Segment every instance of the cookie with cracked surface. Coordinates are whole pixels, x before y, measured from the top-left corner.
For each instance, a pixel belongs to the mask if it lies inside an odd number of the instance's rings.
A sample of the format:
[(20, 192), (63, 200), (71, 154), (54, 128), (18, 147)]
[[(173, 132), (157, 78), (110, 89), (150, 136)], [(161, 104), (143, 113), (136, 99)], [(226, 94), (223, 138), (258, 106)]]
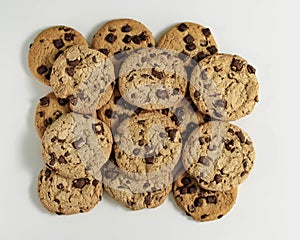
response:
[(214, 118), (227, 121), (231, 121), (236, 120), (250, 114), (253, 110), (255, 105), (258, 101), (258, 91), (259, 87), (255, 73), (257, 71), (246, 60), (236, 55), (224, 54), (216, 54), (201, 61), (198, 66), (195, 67), (192, 73), (190, 83), (190, 94), (195, 104), (201, 112), (208, 114)]
[(158, 47), (164, 49), (170, 49), (180, 53), (180, 57), (184, 62), (185, 66), (191, 66), (199, 62), (206, 57), (214, 54), (218, 52), (218, 48), (215, 40), (210, 30), (210, 29), (195, 23), (187, 22), (178, 24), (173, 27), (162, 36), (158, 43)]
[(217, 191), (227, 191), (241, 184), (249, 175), (254, 164), (255, 154), (253, 143), (248, 134), (238, 127), (229, 123), (216, 121), (212, 121), (201, 126), (192, 133), (185, 144), (182, 155), (182, 160), (184, 167), (189, 174), (197, 179), (201, 187), (208, 190)]
[(35, 38), (33, 43), (30, 46), (28, 60), (29, 67), (32, 73), (38, 80), (47, 85), (50, 85), (50, 76), (52, 69), (53, 63), (64, 50), (73, 45), (83, 45), (88, 46), (87, 40), (76, 30), (72, 28), (65, 26), (54, 26), (43, 31)]
[(146, 49), (140, 49), (132, 52), (124, 61), (120, 69), (119, 78), (119, 90), (122, 96), (125, 100), (133, 105), (149, 110), (163, 109), (172, 107), (179, 103), (185, 96), (187, 87), (187, 75), (182, 62), (173, 51), (150, 48)]
[(73, 113), (69, 113), (62, 116), (46, 129), (42, 139), (42, 154), (43, 160), (48, 167), (60, 175), (69, 178), (83, 178), (90, 176), (97, 178), (100, 171), (100, 169), (109, 158), (112, 146), (112, 136), (109, 127), (101, 121), (88, 116)]
[(74, 45), (65, 50), (57, 59), (53, 65), (50, 81), (50, 83), (56, 96), (60, 98), (68, 98), (70, 102), (69, 105), (72, 111), (84, 114), (88, 114), (93, 113), (110, 99), (113, 91), (113, 85), (115, 80), (113, 64), (105, 55), (95, 50), (85, 46)]
[(135, 20), (131, 19), (117, 19), (108, 22), (103, 25), (95, 34), (92, 41), (92, 47), (98, 50), (110, 58), (114, 57), (113, 60), (116, 64), (119, 60), (120, 61), (126, 57), (126, 51), (140, 48), (144, 48), (151, 47), (155, 46), (155, 41), (153, 36), (150, 30), (146, 26), (139, 22)]
[(68, 107), (69, 101), (70, 100), (66, 99), (56, 98), (56, 97), (53, 92), (51, 92), (39, 100), (39, 103), (36, 108), (35, 117), (35, 124), (36, 130), (40, 138), (42, 137), (47, 127), (49, 126), (61, 116), (65, 114), (70, 112), (69, 105)]
[(179, 159), (182, 147), (180, 130), (168, 117), (155, 111), (143, 112), (133, 115), (128, 119), (124, 120), (113, 134), (115, 142), (114, 149), (117, 165), (126, 173), (136, 173), (135, 179), (139, 179), (144, 177), (153, 178), (158, 176), (163, 173), (172, 171)]
[(228, 191), (222, 192), (218, 192), (206, 190), (200, 187), (196, 179), (190, 176), (186, 172), (173, 182), (173, 194), (176, 202), (179, 207), (195, 220), (203, 222), (206, 221), (210, 221), (220, 219), (230, 211), (234, 205), (236, 201), (238, 189), (234, 188)]
[(63, 177), (50, 170), (49, 168), (45, 167), (40, 173), (39, 177), (38, 188), (38, 194), (41, 202), (44, 207), (49, 211), (56, 214), (61, 215), (67, 215), (87, 212), (96, 206), (97, 203), (101, 200), (102, 192), (102, 182), (92, 177), (88, 177), (77, 179), (71, 179)]
[(114, 199), (119, 202), (126, 207), (132, 210), (139, 210), (147, 208), (155, 208), (161, 205), (165, 200), (170, 192), (172, 188), (172, 177), (170, 173), (166, 174), (168, 175), (157, 177), (159, 178), (138, 181), (130, 178), (123, 174), (121, 169), (112, 162), (108, 162), (103, 169), (103, 182), (104, 190)]

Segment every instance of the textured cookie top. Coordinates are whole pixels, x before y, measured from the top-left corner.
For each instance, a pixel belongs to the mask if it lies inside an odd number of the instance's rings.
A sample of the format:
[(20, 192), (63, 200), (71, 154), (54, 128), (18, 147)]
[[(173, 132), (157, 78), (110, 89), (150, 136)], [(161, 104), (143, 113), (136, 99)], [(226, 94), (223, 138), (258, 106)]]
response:
[(209, 221), (219, 219), (223, 217), (227, 213), (228, 213), (235, 203), (237, 196), (237, 188), (234, 188), (231, 190), (223, 192), (218, 192), (206, 190), (200, 187), (196, 179), (190, 176), (186, 173), (185, 173), (176, 180), (173, 185), (173, 192), (175, 200), (178, 206), (194, 219), (200, 221)]
[(81, 213), (86, 212), (90, 210), (101, 200), (102, 190), (102, 186), (101, 182), (96, 179), (92, 177), (88, 177), (77, 179), (71, 179), (63, 177), (50, 170), (49, 168), (45, 167), (40, 173), (39, 178), (38, 189), (38, 193), (40, 200), (44, 207), (50, 211), (59, 215), (65, 214), (65, 215)]
[(185, 63), (185, 67), (191, 64), (191, 58), (194, 63), (198, 62), (206, 57), (214, 54), (218, 52), (217, 45), (213, 36), (209, 28), (204, 27), (198, 24), (189, 22), (185, 22), (177, 25), (173, 27), (167, 32), (162, 36), (158, 43), (158, 47), (160, 48), (173, 50), (179, 53), (181, 53), (180, 56)]
[(131, 116), (131, 118), (124, 120), (120, 126), (118, 127), (116, 132), (113, 131), (115, 143), (114, 151), (115, 150), (116, 161), (119, 167), (125, 171), (123, 172), (137, 173), (142, 176), (146, 175), (150, 178), (156, 177), (165, 172), (171, 171), (179, 159), (181, 150), (181, 135), (177, 126), (166, 116), (154, 111)]
[(253, 166), (255, 158), (255, 153), (252, 141), (248, 135), (243, 130), (236, 126), (225, 122), (213, 121), (202, 125), (191, 134), (183, 149), (182, 159), (184, 167), (190, 175), (196, 178), (202, 188), (215, 191), (225, 191), (234, 188), (243, 182), (248, 176)]
[[(75, 46), (70, 47), (61, 54), (54, 63), (50, 81), (53, 91), (57, 97), (64, 98), (69, 98), (70, 102), (70, 108), (76, 112), (87, 114), (95, 112), (97, 108), (106, 103), (112, 94), (112, 90), (108, 91), (115, 79), (113, 66), (110, 60), (106, 58), (106, 56), (98, 51), (97, 51), (86, 46), (73, 45)], [(106, 90), (110, 95), (105, 97)], [(104, 97), (105, 100), (101, 99)]]
[(119, 89), (122, 96), (126, 101), (132, 104), (148, 110), (169, 108), (176, 105), (185, 96), (187, 85), (187, 75), (182, 62), (172, 51), (163, 50), (152, 48), (140, 49), (132, 52), (122, 64), (119, 74)]
[(192, 99), (201, 112), (208, 114), (214, 118), (229, 121), (235, 120), (251, 113), (255, 105), (258, 101), (258, 88), (259, 88), (255, 73), (257, 71), (246, 60), (236, 55), (224, 54), (216, 54), (206, 58), (197, 65), (192, 73), (190, 84), (190, 92)]
[(70, 112), (69, 105), (68, 107), (69, 101), (68, 99), (56, 98), (56, 97), (53, 92), (51, 92), (39, 100), (39, 102), (37, 106), (36, 105), (35, 120), (35, 124), (37, 132), (40, 137), (42, 137), (47, 127), (49, 126), (57, 119), (62, 115), (67, 113)]
[(132, 19), (116, 19), (108, 22), (101, 27), (96, 33), (93, 38), (92, 43), (92, 47), (98, 50), (104, 54), (109, 57), (115, 56), (118, 59), (123, 57), (120, 53), (125, 51), (135, 49), (155, 46), (155, 41), (153, 36), (150, 30), (145, 26), (141, 23)]
[(42, 139), (42, 153), (43, 159), (47, 166), (62, 176), (69, 178), (83, 178), (87, 176), (93, 176), (97, 178), (101, 168), (108, 159), (111, 152), (112, 144), (112, 138), (110, 130), (107, 125), (100, 121), (91, 117), (81, 115), (73, 113), (70, 113), (62, 116), (46, 129)]
[(28, 58), (29, 67), (34, 76), (40, 81), (47, 85), (50, 85), (50, 76), (52, 68), (53, 63), (64, 50), (69, 47), (73, 45), (84, 45), (88, 46), (86, 39), (77, 31), (69, 27), (63, 26), (56, 26), (47, 29), (41, 32), (34, 40), (30, 47)]

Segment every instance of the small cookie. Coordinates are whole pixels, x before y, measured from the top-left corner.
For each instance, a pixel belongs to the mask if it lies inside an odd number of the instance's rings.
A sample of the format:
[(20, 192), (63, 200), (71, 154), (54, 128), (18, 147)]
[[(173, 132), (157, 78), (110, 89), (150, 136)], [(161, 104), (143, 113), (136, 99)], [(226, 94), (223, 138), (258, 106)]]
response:
[(171, 172), (178, 161), (180, 156), (182, 144), (181, 143), (181, 135), (178, 127), (166, 116), (155, 111), (150, 112), (143, 112), (134, 115), (122, 122), (114, 133), (113, 131), (115, 143), (114, 148), (117, 165), (126, 173), (136, 173), (135, 179), (142, 177), (154, 178), (165, 172)]
[(181, 60), (176, 56), (174, 52), (152, 48), (140, 49), (132, 52), (124, 61), (120, 69), (119, 78), (119, 91), (124, 99), (131, 104), (148, 110), (163, 109), (175, 106), (177, 104), (182, 100), (186, 93), (187, 83), (187, 75), (185, 69)]
[(50, 81), (53, 91), (57, 97), (64, 98), (69, 98), (70, 102), (70, 107), (72, 111), (87, 114), (93, 113), (110, 99), (113, 91), (112, 86), (115, 80), (113, 66), (110, 60), (106, 58), (106, 56), (95, 50), (85, 46), (74, 45), (65, 50), (57, 59), (53, 65)]
[(97, 203), (101, 200), (102, 192), (102, 183), (98, 180), (92, 177), (88, 177), (77, 179), (71, 179), (63, 177), (50, 170), (49, 168), (45, 167), (40, 173), (39, 177), (38, 190), (38, 194), (41, 202), (46, 209), (53, 213), (60, 215), (67, 215), (80, 213), (87, 212), (96, 206)]
[(141, 48), (151, 47), (155, 46), (155, 41), (153, 36), (150, 30), (145, 26), (141, 23), (135, 20), (131, 19), (116, 19), (108, 22), (101, 27), (96, 33), (93, 38), (92, 43), (92, 47), (98, 50), (110, 58), (114, 56), (115, 60), (119, 61), (125, 57), (126, 55), (125, 51)]
[(52, 92), (40, 99), (39, 103), (36, 108), (35, 119), (35, 124), (36, 130), (40, 138), (42, 137), (47, 127), (49, 126), (62, 115), (70, 112), (69, 105), (68, 107), (69, 101), (70, 100), (66, 99), (56, 98), (56, 97), (53, 92)]
[(165, 176), (161, 176), (157, 178), (153, 179), (144, 180), (140, 181), (132, 179), (123, 174), (122, 170), (112, 162), (108, 162), (103, 168), (103, 180), (104, 190), (114, 199), (122, 204), (126, 207), (132, 210), (138, 210), (148, 208), (155, 208), (162, 204), (165, 200), (170, 192), (172, 188), (172, 177), (170, 173)]
[(191, 176), (196, 178), (202, 188), (214, 191), (227, 191), (241, 184), (249, 175), (254, 163), (255, 157), (255, 153), (253, 143), (248, 134), (238, 127), (229, 123), (216, 121), (212, 121), (203, 125), (202, 125), (191, 134), (188, 140), (185, 144), (182, 155), (182, 160), (184, 167)]
[(236, 201), (238, 189), (234, 188), (228, 191), (222, 192), (218, 192), (206, 190), (200, 187), (196, 179), (190, 176), (186, 173), (185, 173), (177, 179), (173, 184), (173, 194), (176, 202), (179, 207), (195, 220), (203, 222), (206, 221), (210, 221), (222, 218), (226, 214), (231, 210), (234, 205)]
[(209, 28), (204, 27), (198, 24), (189, 22), (185, 22), (177, 25), (173, 27), (162, 36), (158, 43), (158, 47), (164, 49), (170, 49), (180, 53), (180, 57), (184, 62), (185, 66), (190, 66), (200, 61), (206, 57), (214, 54), (218, 52), (217, 45), (213, 36)]
[(52, 68), (53, 63), (64, 50), (69, 47), (73, 45), (84, 45), (88, 46), (88, 43), (84, 37), (76, 30), (66, 26), (56, 26), (47, 29), (41, 32), (34, 40), (30, 47), (28, 58), (29, 67), (32, 73), (38, 80), (47, 85), (50, 85), (50, 76)]
[(69, 178), (83, 178), (90, 176), (97, 178), (101, 168), (108, 159), (111, 152), (112, 144), (112, 138), (110, 130), (107, 125), (100, 121), (91, 117), (73, 113), (70, 113), (62, 116), (46, 129), (42, 139), (42, 153), (43, 159), (46, 165), (60, 175)]
[(259, 88), (255, 73), (257, 71), (246, 60), (236, 55), (224, 54), (216, 54), (203, 60), (193, 70), (190, 83), (190, 94), (195, 104), (201, 112), (208, 114), (212, 117), (218, 119), (228, 121), (236, 120), (250, 114), (253, 110), (255, 105), (258, 101), (258, 90)]

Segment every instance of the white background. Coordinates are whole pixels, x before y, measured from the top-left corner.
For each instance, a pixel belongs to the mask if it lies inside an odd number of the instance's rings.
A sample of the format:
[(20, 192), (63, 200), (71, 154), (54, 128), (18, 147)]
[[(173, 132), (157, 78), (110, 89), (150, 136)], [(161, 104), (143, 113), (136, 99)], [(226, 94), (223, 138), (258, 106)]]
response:
[[(0, 65), (1, 91), (0, 98), (1, 110), (0, 138), (1, 144), (0, 167), (0, 239), (84, 239), (222, 239), (299, 239), (298, 231), (300, 214), (299, 209), (299, 160), (299, 110), (300, 80), (299, 76), (300, 10), (299, 1), (257, 0), (195, 1), (181, 0), (165, 1), (161, 0), (135, 1), (118, 0), (96, 1), (71, 1), (53, 0), (49, 1), (27, 0), (0, 0)], [(43, 166), (40, 151), (40, 143), (33, 125), (34, 110), (39, 98), (51, 90), (34, 79), (27, 67), (28, 46), (39, 32), (49, 26), (61, 24), (68, 25), (80, 31), (90, 40), (97, 29), (107, 20), (124, 17), (135, 18), (148, 26), (157, 38), (173, 24), (183, 21), (193, 21), (210, 27), (218, 43), (221, 52), (240, 54), (256, 67), (260, 85), (260, 102), (256, 107), (254, 113), (236, 123), (248, 132), (254, 141), (257, 153), (257, 161), (251, 175), (240, 188), (237, 204), (227, 216), (218, 221), (207, 223), (194, 222), (184, 215), (176, 206), (171, 195), (163, 205), (156, 209), (133, 212), (126, 209), (105, 195), (103, 201), (89, 213), (72, 216), (59, 216), (48, 214), (40, 205), (36, 191), (38, 173)]]

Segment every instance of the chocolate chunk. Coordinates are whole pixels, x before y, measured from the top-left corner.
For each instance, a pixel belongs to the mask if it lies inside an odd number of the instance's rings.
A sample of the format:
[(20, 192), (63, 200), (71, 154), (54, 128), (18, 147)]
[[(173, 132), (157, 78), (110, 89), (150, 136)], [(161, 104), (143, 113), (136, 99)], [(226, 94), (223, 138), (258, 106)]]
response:
[(226, 149), (226, 150), (231, 151), (232, 149), (233, 144), (234, 146), (234, 141), (232, 140), (229, 141), (228, 138), (224, 143), (224, 145)]
[(38, 113), (39, 117), (43, 117), (45, 115), (43, 111), (39, 111)]
[(85, 186), (86, 185), (90, 183), (90, 180), (87, 178), (80, 178), (82, 179), (77, 179), (73, 180), (72, 185), (72, 186), (76, 188), (83, 189)]
[(54, 142), (59, 139), (55, 136), (52, 138), (51, 137), (51, 142)]
[(53, 40), (53, 42), (54, 46), (58, 49), (62, 48), (64, 45), (64, 43), (62, 39), (55, 39), (57, 40)]
[(159, 79), (162, 79), (163, 77), (163, 73), (155, 70), (155, 67), (154, 69), (153, 67), (151, 72), (153, 76)]
[(109, 33), (105, 38), (106, 41), (112, 44), (113, 43), (116, 41), (117, 37), (118, 36), (113, 35), (115, 34)]
[(227, 104), (227, 101), (225, 100), (220, 99), (216, 101), (215, 104), (217, 106), (222, 108), (226, 108)]
[(155, 161), (154, 156), (149, 156), (151, 157), (145, 157), (145, 160), (147, 164), (154, 164)]
[(59, 105), (64, 106), (69, 103), (69, 100), (66, 98), (58, 98), (58, 101)]
[(208, 42), (209, 43), (206, 39), (205, 41), (201, 40), (200, 43), (201, 46), (204, 47), (208, 46)]
[(130, 35), (125, 35), (125, 36), (122, 41), (127, 44), (131, 42), (132, 38)]
[(113, 114), (113, 110), (111, 109), (107, 109), (105, 112), (105, 116), (109, 118), (110, 119), (111, 118)]
[(108, 56), (108, 55), (110, 51), (108, 49), (104, 48), (98, 50), (100, 51), (100, 52), (107, 56)]
[(111, 170), (106, 170), (108, 171), (104, 171), (106, 172), (104, 173), (106, 178), (113, 180), (117, 178), (119, 174), (119, 172)]
[(55, 212), (55, 214), (59, 215), (63, 215), (63, 213), (59, 212)]
[(188, 193), (188, 189), (185, 187), (181, 187), (180, 189), (179, 187), (180, 194), (187, 194)]
[(254, 98), (255, 102), (259, 102), (259, 97), (257, 96)]
[(216, 46), (211, 46), (206, 48), (209, 52), (211, 55), (212, 55), (218, 52), (218, 48), (217, 50)]
[(199, 99), (200, 95), (200, 92), (196, 90), (194, 93), (194, 97), (197, 99)]
[(162, 112), (163, 113), (161, 114), (168, 115), (169, 111), (169, 109), (163, 109)]
[(189, 177), (185, 177), (181, 179), (181, 183), (185, 186), (189, 185), (191, 183), (191, 179)]
[(110, 26), (109, 25), (108, 31), (111, 32), (115, 32), (116, 30), (114, 27)]
[(217, 184), (222, 182), (222, 176), (220, 174), (216, 174), (214, 178), (214, 180)]
[(133, 152), (134, 155), (138, 155), (140, 153), (140, 149), (134, 149)]
[(68, 99), (70, 103), (74, 106), (77, 105), (78, 100), (75, 96), (71, 95), (67, 97), (69, 98)]
[(156, 92), (156, 96), (159, 98), (164, 99), (168, 98), (168, 94), (166, 90), (162, 90), (158, 89)]
[(201, 72), (201, 77), (203, 80), (207, 80), (208, 79), (207, 70), (206, 69)]
[(184, 50), (180, 53), (179, 53), (178, 57), (184, 62), (189, 58), (189, 54), (185, 51)]
[(178, 118), (176, 115), (172, 115), (174, 116), (171, 116), (171, 120), (178, 126), (181, 124), (181, 120), (180, 122)]
[(41, 75), (47, 72), (48, 70), (46, 66), (44, 65), (42, 65), (37, 68), (37, 72)]
[(80, 62), (80, 60), (76, 59), (74, 60), (67, 60), (67, 64), (70, 66), (74, 67), (78, 65)]
[(138, 143), (139, 146), (143, 146), (145, 144), (144, 140), (139, 140)]
[(200, 198), (196, 198), (194, 201), (194, 206), (197, 207), (201, 207), (203, 204), (203, 199), (199, 197)]
[(219, 72), (223, 69), (216, 66), (214, 68), (215, 73), (216, 72)]
[(99, 183), (99, 181), (95, 179), (92, 181), (92, 184), (95, 188)]
[(201, 156), (198, 161), (198, 163), (200, 163), (204, 165), (205, 166), (209, 166), (210, 164), (209, 160), (205, 157), (203, 157)]
[(45, 171), (45, 176), (46, 180), (50, 177), (51, 173), (51, 170), (47, 168)]
[(191, 186), (187, 188), (189, 189), (187, 189), (189, 194), (192, 194), (197, 192), (197, 187), (194, 185)]
[(180, 93), (180, 89), (178, 88), (174, 88), (172, 94), (173, 95), (178, 95)]
[(176, 137), (177, 130), (175, 129), (170, 129), (172, 130), (168, 130), (168, 135), (171, 141), (174, 141)]
[(211, 32), (209, 28), (204, 28), (206, 29), (202, 29), (202, 32), (203, 34), (206, 38), (210, 36), (211, 34)]
[(201, 219), (205, 219), (210, 215), (205, 214), (201, 216)]
[(140, 44), (141, 42), (142, 41), (140, 36), (136, 35), (134, 37), (133, 35), (132, 41), (136, 44)]
[(158, 135), (162, 138), (166, 138), (168, 136), (167, 133), (163, 132), (162, 132)]
[(210, 122), (212, 120), (210, 116), (206, 114), (204, 117), (204, 121), (206, 122)]
[(57, 188), (61, 190), (64, 188), (63, 183), (62, 185), (61, 183), (57, 185)]
[(128, 24), (124, 26), (121, 28), (122, 33), (123, 32), (128, 32), (132, 31), (132, 29)]
[(145, 206), (149, 206), (150, 205), (152, 200), (151, 193), (149, 193), (145, 196), (144, 203), (147, 205)]
[(144, 189), (149, 187), (150, 185), (147, 181), (143, 186)]
[(236, 132), (236, 134), (238, 137), (241, 143), (245, 143), (245, 138), (244, 134), (240, 131), (238, 132)]
[(230, 66), (232, 71), (233, 71), (237, 72), (242, 70), (243, 66), (244, 66), (242, 61), (235, 58), (234, 57)]
[(49, 126), (53, 123), (53, 119), (52, 118), (48, 118), (44, 120), (44, 124), (46, 128), (47, 127)]
[(98, 57), (94, 56), (93, 55), (92, 60), (94, 63), (98, 63), (97, 58)]
[(58, 162), (61, 164), (66, 164), (67, 162), (64, 156), (61, 155), (58, 159)]
[(248, 64), (247, 67), (248, 72), (251, 74), (255, 74), (256, 73), (256, 69), (252, 66)]
[(177, 28), (180, 32), (182, 32), (188, 29), (188, 27), (185, 23), (181, 23)]
[(208, 56), (208, 55), (201, 51), (202, 52), (197, 53), (197, 55), (193, 57), (193, 60), (196, 60), (194, 61), (199, 62)]
[(48, 97), (44, 97), (40, 99), (40, 105), (44, 107), (47, 106), (49, 106), (50, 101)]
[(209, 196), (206, 198), (206, 202), (210, 204), (216, 204), (217, 203), (217, 199), (216, 196)]
[(194, 42), (194, 38), (189, 34), (186, 36), (185, 36), (183, 40), (184, 40), (184, 42), (188, 43), (186, 44), (193, 43)]
[(248, 145), (252, 144), (251, 143), (247, 138), (245, 143)]
[(141, 40), (142, 41), (146, 41), (148, 37), (146, 33), (147, 32), (142, 32), (139, 36)]
[(154, 44), (150, 43), (149, 42), (148, 47), (153, 47), (153, 45)]
[(186, 44), (185, 48), (187, 49), (185, 50), (192, 51), (196, 49), (196, 45), (193, 43), (188, 43), (190, 44)]
[(220, 215), (216, 218), (220, 219), (224, 216), (222, 215)]
[(51, 74), (52, 70), (52, 67), (50, 67), (47, 74), (45, 75), (45, 79), (49, 81), (50, 79)]
[(68, 75), (72, 77), (74, 76), (75, 72), (74, 67), (66, 67), (65, 70)]
[(64, 39), (67, 41), (73, 41), (75, 36), (75, 34), (71, 33), (67, 33), (64, 35)]

